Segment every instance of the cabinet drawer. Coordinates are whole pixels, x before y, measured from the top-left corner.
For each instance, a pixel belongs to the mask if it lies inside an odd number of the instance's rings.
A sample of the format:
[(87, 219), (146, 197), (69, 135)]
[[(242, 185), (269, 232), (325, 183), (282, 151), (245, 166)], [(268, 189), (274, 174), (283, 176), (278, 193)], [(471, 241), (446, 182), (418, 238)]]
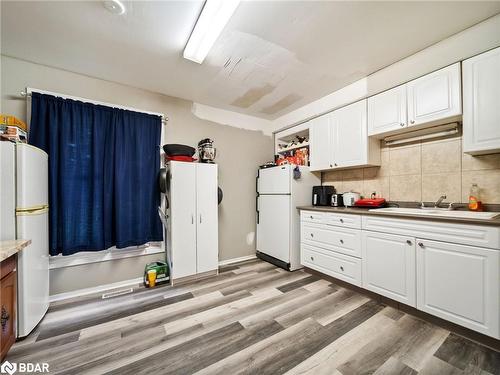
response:
[(359, 230), (323, 225), (308, 225), (302, 224), (301, 241), (309, 244), (345, 254), (361, 258), (361, 231)]
[(500, 232), (499, 227), (449, 223), (440, 221), (422, 220), (398, 219), (385, 217), (371, 216), (363, 216), (363, 230), (367, 230), (385, 233), (397, 234), (415, 237), (452, 243), (498, 249), (500, 246)]
[(356, 258), (336, 253), (302, 243), (301, 246), (301, 254), (302, 264), (307, 267), (356, 285), (361, 287), (361, 260)]
[(361, 229), (361, 215), (353, 214), (352, 215), (348, 214), (330, 213), (326, 213), (323, 221), (325, 224), (338, 226), (346, 228)]
[(323, 212), (309, 211), (301, 211), (301, 221), (306, 222), (317, 223), (321, 223), (323, 222), (323, 218), (325, 214)]

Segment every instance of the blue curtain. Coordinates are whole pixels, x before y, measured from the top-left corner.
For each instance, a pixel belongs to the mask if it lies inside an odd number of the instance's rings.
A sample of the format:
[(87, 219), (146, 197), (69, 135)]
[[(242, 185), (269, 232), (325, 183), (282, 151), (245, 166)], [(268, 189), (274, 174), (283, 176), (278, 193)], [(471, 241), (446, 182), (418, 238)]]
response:
[(161, 127), (161, 117), (86, 103), (32, 92), (32, 101), (29, 143), (46, 151), (49, 156), (49, 207), (50, 255), (69, 255), (81, 251), (98, 251), (114, 246), (121, 248), (163, 240), (162, 228), (157, 209), (161, 198), (156, 178), (160, 167), (159, 150)]

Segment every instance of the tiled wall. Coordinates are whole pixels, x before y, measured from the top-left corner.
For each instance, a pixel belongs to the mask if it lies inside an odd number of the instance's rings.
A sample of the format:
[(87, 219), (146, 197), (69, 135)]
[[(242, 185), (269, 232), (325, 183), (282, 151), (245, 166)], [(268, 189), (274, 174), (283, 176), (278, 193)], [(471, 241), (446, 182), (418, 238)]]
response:
[(500, 203), (500, 154), (496, 154), (480, 156), (472, 156), (462, 153), (462, 145), (460, 137), (438, 140), (424, 141), (407, 145), (389, 147), (383, 146), (381, 153), (382, 163), (380, 167), (374, 167), (325, 172), (323, 174), (323, 184), (334, 185), (339, 192), (356, 191), (368, 198), (373, 191), (391, 201), (422, 201), (431, 202), (435, 201), (443, 194), (447, 195), (446, 202), (467, 202), (471, 183), (477, 183), (480, 188), (480, 197), (483, 203)]

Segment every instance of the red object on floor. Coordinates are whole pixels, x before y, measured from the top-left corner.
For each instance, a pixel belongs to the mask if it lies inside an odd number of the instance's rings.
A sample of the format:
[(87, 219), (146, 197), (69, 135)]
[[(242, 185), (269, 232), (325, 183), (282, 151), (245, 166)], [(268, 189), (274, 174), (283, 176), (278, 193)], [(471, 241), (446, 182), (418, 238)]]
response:
[(376, 198), (372, 199), (361, 199), (357, 200), (354, 204), (354, 206), (359, 207), (365, 207), (376, 208), (385, 206), (386, 202), (387, 201), (383, 198)]
[(198, 160), (190, 156), (167, 156), (167, 160), (172, 161), (178, 161), (189, 162), (193, 162)]

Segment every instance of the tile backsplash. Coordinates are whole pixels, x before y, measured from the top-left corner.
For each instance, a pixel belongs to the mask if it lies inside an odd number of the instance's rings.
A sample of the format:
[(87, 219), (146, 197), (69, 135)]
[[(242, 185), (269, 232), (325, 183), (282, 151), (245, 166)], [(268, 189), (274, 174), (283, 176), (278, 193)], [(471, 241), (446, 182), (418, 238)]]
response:
[(446, 202), (467, 202), (471, 183), (477, 183), (480, 189), (480, 197), (483, 203), (500, 203), (500, 154), (495, 154), (480, 156), (472, 156), (462, 152), (462, 142), (461, 137), (455, 137), (440, 140), (424, 141), (407, 145), (389, 147), (384, 146), (381, 151), (381, 166), (353, 169), (323, 172), (323, 185), (334, 185), (338, 192), (356, 191), (368, 198), (373, 192), (391, 201), (411, 201), (418, 202), (422, 201), (431, 202), (435, 201), (443, 194), (447, 195)]

